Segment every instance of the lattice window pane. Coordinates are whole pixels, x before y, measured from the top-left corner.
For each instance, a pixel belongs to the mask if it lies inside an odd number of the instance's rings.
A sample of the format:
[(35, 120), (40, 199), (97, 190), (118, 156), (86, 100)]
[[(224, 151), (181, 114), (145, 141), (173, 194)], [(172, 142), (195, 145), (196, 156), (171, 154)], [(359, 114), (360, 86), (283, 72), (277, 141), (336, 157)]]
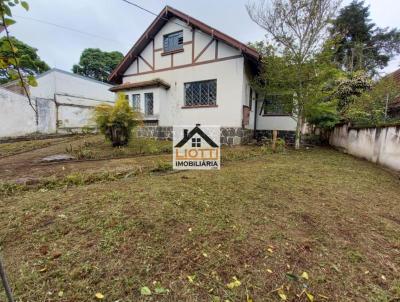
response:
[(201, 81), (197, 82), (185, 83), (185, 106), (201, 106), (216, 105), (217, 84), (217, 80), (209, 80), (207, 81)]
[(133, 94), (132, 97), (132, 106), (135, 111), (140, 111), (140, 94)]
[(154, 107), (153, 100), (153, 93), (146, 93), (144, 94), (145, 98), (145, 114), (146, 116), (150, 116), (153, 115), (153, 105)]

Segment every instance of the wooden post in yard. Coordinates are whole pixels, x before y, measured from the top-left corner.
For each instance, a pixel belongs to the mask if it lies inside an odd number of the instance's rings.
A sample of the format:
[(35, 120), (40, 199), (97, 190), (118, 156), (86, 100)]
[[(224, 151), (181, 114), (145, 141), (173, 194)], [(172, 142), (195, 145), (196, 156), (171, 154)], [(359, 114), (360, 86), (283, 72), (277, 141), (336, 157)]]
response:
[(272, 151), (275, 152), (276, 150), (276, 144), (278, 131), (277, 130), (273, 130), (272, 146)]

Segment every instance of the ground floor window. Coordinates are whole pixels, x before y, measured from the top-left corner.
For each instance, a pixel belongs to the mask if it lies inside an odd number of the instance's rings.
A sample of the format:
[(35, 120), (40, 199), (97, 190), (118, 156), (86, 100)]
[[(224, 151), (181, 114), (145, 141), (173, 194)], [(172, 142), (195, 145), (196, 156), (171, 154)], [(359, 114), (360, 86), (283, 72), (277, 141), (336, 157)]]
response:
[(194, 106), (192, 107), (201, 106), (205, 106), (216, 105), (217, 87), (217, 80), (208, 80), (206, 81), (199, 81), (195, 82), (185, 83), (184, 86), (185, 106)]
[(135, 111), (140, 111), (140, 94), (133, 94), (132, 97), (132, 106)]
[(290, 115), (292, 114), (293, 106), (293, 98), (292, 96), (284, 95), (270, 95), (265, 97), (262, 107), (263, 113), (265, 115)]
[(153, 115), (153, 97), (153, 93), (146, 93), (144, 94), (145, 106), (145, 114), (146, 116), (150, 116)]

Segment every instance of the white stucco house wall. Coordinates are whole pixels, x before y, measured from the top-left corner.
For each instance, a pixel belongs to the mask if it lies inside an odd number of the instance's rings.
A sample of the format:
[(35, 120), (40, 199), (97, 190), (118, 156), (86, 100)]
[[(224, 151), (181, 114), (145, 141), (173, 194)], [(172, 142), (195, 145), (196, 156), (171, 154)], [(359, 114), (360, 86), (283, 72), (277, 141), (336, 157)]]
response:
[[(79, 132), (85, 127), (94, 127), (91, 115), (93, 108), (99, 104), (106, 102), (113, 103), (115, 99), (115, 94), (109, 90), (111, 85), (72, 73), (57, 69), (52, 69), (36, 77), (37, 83), (37, 87), (29, 87), (30, 96), (34, 105), (37, 110), (37, 117), (38, 123), (36, 123), (36, 117), (33, 110), (29, 106), (27, 98), (22, 92), (18, 82), (11, 82), (3, 85), (0, 89), (0, 138), (22, 136), (37, 133), (47, 134)], [(15, 120), (21, 120), (17, 128), (15, 125)]]
[[(147, 127), (170, 128), (175, 125), (220, 125), (226, 136), (234, 136), (231, 142), (239, 143), (253, 136), (255, 130), (274, 130), (295, 131), (296, 120), (289, 114), (276, 114), (264, 112), (264, 99), (256, 99), (256, 93), (250, 88), (250, 81), (259, 70), (260, 56), (257, 51), (229, 36), (167, 5), (161, 12), (128, 53), (123, 60), (110, 76), (109, 80), (116, 84), (110, 91), (125, 93), (133, 106), (143, 113)], [(163, 131), (143, 131), (143, 133), (154, 135)], [(225, 138), (221, 137), (222, 144)]]

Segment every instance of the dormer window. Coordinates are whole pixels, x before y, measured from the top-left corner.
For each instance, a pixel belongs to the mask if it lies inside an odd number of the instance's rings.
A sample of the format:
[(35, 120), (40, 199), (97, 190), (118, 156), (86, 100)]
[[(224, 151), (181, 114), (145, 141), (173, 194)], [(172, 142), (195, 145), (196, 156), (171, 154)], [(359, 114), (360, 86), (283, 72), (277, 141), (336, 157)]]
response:
[(165, 35), (164, 34), (163, 49), (164, 53), (173, 52), (173, 51), (182, 50), (183, 48), (183, 31), (179, 31), (177, 32), (172, 33)]

